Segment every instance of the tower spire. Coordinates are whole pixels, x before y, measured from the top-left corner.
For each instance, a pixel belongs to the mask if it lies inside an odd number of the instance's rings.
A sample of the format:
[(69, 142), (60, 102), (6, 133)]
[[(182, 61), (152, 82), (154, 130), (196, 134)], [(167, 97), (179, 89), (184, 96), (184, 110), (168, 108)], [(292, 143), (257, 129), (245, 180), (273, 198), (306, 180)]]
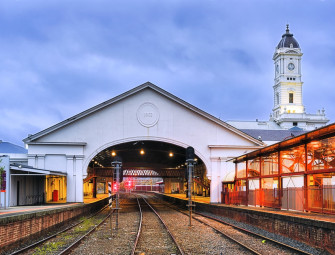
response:
[(289, 34), (289, 24), (286, 24), (286, 34)]

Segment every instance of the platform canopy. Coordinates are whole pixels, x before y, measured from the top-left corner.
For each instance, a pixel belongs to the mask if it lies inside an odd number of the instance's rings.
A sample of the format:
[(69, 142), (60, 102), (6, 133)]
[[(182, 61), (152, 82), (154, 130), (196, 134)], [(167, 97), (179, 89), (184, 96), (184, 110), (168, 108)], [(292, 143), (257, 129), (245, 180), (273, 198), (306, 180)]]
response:
[(25, 175), (23, 176), (30, 175), (50, 175), (61, 176), (65, 176), (68, 174), (63, 172), (58, 171), (54, 171), (42, 169), (35, 168), (30, 166), (14, 163), (9, 165), (11, 170), (19, 171), (20, 172), (11, 173), (11, 175)]

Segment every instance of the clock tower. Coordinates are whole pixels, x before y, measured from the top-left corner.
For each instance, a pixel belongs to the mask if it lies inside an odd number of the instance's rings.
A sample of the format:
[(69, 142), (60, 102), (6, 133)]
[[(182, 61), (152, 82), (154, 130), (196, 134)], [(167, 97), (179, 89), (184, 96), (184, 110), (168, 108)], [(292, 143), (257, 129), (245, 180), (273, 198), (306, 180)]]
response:
[(274, 105), (271, 119), (277, 123), (281, 128), (288, 129), (296, 126), (305, 130), (309, 130), (320, 127), (326, 124), (329, 120), (325, 118), (324, 111), (320, 112), (317, 114), (306, 114), (302, 98), (302, 87), (303, 83), (301, 77), (301, 58), (303, 54), (297, 41), (290, 32), (288, 24), (286, 30), (276, 48), (273, 57), (275, 70), (274, 87), (273, 85), (274, 93)]
[(273, 87), (274, 91), (274, 103), (273, 114), (274, 120), (278, 120), (283, 113), (304, 113), (304, 107), (302, 101), (302, 91), (301, 70), (301, 59), (302, 53), (298, 43), (289, 30), (289, 26), (287, 24), (286, 33), (282, 34), (282, 38), (277, 46), (273, 57), (275, 68), (275, 83)]

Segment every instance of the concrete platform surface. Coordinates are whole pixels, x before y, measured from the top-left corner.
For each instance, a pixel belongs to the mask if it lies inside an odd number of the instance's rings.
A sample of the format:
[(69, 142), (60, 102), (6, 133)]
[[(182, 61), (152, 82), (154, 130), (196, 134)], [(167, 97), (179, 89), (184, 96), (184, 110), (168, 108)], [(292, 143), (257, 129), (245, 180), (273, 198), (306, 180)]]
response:
[[(78, 205), (83, 203), (76, 203), (56, 202), (51, 202), (43, 205), (27, 206), (20, 206), (8, 207), (5, 209), (0, 209), (0, 218), (6, 218), (4, 217), (14, 216), (22, 214), (36, 213), (36, 212), (52, 210), (57, 209)], [(103, 199), (107, 197), (109, 195), (105, 194), (97, 194), (97, 198), (84, 198), (84, 204), (89, 204)]]
[[(310, 212), (306, 212), (287, 210), (281, 210), (272, 208), (262, 207), (245, 206), (241, 205), (239, 206), (235, 205), (231, 205), (219, 204), (219, 203), (214, 205), (218, 206), (227, 207), (239, 209), (243, 209), (253, 211), (265, 212), (275, 214), (286, 216), (295, 217), (313, 220), (318, 221), (328, 222), (335, 223), (335, 215), (331, 214), (325, 214)], [(192, 200), (196, 202), (206, 203), (210, 204), (210, 198), (208, 197), (196, 196), (192, 196)], [(162, 194), (164, 195), (174, 197), (185, 200), (189, 200), (187, 199), (185, 194)]]

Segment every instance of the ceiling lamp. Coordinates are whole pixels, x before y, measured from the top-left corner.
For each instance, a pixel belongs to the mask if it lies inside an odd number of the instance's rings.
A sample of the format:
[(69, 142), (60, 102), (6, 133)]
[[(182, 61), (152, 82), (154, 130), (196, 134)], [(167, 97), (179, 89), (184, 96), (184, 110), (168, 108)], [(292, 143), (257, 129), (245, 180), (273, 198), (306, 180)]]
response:
[(169, 157), (173, 157), (174, 156), (173, 152), (170, 152), (169, 155)]
[(112, 157), (116, 156), (116, 152), (114, 151), (112, 151), (111, 154), (111, 156), (114, 156)]
[(141, 156), (142, 155), (146, 154), (145, 153), (145, 152), (142, 148), (140, 151)]

